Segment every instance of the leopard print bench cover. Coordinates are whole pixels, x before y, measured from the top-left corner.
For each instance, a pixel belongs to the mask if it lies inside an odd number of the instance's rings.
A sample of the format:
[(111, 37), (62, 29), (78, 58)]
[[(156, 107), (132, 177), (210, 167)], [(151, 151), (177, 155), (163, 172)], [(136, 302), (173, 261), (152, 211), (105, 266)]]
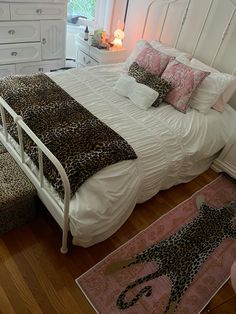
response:
[(0, 154), (0, 234), (4, 233), (14, 228), (27, 222), (33, 218), (36, 212), (35, 207), (35, 202), (36, 190), (30, 181), (19, 167), (8, 152)]
[(2, 145), (0, 141), (0, 154), (7, 152), (7, 151), (3, 145)]

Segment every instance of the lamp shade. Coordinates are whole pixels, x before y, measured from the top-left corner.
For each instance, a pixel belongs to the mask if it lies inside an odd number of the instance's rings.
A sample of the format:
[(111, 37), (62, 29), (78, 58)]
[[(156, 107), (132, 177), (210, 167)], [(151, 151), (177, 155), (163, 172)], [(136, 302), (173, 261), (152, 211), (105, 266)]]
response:
[(124, 38), (124, 32), (120, 29), (116, 29), (114, 32), (114, 39), (113, 43), (115, 48), (122, 48), (122, 41)]

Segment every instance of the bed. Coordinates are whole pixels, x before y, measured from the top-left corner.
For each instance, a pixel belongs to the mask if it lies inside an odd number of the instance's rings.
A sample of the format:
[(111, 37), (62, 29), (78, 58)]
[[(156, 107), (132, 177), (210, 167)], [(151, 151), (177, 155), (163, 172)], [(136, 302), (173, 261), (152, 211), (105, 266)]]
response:
[[(47, 148), (3, 99), (0, 100), (1, 120), (0, 139), (36, 187), (40, 198), (63, 230), (61, 253), (67, 253), (67, 237), (69, 229), (73, 237), (73, 244), (87, 247), (104, 240), (118, 230), (131, 214), (136, 204), (144, 202), (157, 194), (159, 190), (167, 189), (176, 184), (189, 181), (207, 169), (233, 134), (236, 134), (236, 112), (228, 103), (221, 113), (211, 108), (206, 115), (194, 109), (187, 110), (185, 115), (169, 104), (164, 102), (157, 108), (151, 107), (147, 110), (139, 109), (130, 99), (119, 94), (114, 88), (120, 78), (127, 74), (127, 66), (132, 58), (125, 63), (74, 69), (62, 72), (54, 72), (46, 74), (77, 101), (126, 140), (132, 147), (136, 153), (138, 158), (133, 160), (125, 160), (104, 168), (85, 181), (70, 200), (70, 184), (66, 173), (60, 163)], [(43, 169), (43, 158), (44, 154), (55, 164), (62, 178), (65, 192), (63, 201), (44, 176)], [(24, 152), (22, 130), (28, 134), (38, 146), (39, 170)], [(12, 115), (18, 128), (19, 146), (8, 133), (6, 125), (6, 111)], [(150, 14), (156, 1), (152, 1), (148, 7), (143, 30), (143, 38), (146, 31)], [(183, 11), (183, 19), (179, 30), (178, 39), (181, 34), (191, 1), (185, 1), (186, 5)], [(212, 60), (211, 65), (213, 67), (225, 38), (224, 34), (218, 45), (217, 51)], [(168, 2), (162, 27), (162, 33), (169, 8), (173, 1)], [(230, 26), (234, 15), (230, 14), (230, 18), (227, 25)], [(206, 24), (209, 14), (207, 14), (203, 24)]]

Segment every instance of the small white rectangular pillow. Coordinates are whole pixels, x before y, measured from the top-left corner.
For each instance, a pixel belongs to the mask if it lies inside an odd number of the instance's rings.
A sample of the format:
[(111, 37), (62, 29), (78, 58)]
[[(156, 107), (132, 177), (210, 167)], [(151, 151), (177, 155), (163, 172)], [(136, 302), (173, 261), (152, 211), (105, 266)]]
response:
[(137, 83), (135, 79), (133, 77), (127, 76), (122, 76), (116, 83), (114, 87), (114, 89), (117, 93), (121, 95), (129, 98), (135, 105), (141, 109), (146, 110), (150, 107), (151, 107), (159, 95), (159, 93), (158, 92), (143, 84), (139, 83)]

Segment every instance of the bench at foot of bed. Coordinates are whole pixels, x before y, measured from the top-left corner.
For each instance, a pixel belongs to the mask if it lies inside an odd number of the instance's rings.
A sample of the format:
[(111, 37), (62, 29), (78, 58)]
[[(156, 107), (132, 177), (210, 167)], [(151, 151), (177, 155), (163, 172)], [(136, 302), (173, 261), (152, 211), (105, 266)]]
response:
[(31, 220), (35, 215), (35, 202), (36, 190), (32, 184), (7, 151), (5, 152), (0, 143), (0, 235)]

